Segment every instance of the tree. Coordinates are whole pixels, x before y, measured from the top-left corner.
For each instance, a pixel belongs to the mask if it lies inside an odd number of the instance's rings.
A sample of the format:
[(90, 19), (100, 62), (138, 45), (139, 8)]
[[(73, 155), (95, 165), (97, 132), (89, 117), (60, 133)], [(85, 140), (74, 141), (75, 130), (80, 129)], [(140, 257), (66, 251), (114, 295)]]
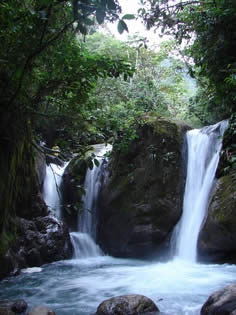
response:
[[(86, 1), (42, 0), (18, 0), (6, 1), (2, 0), (0, 4), (0, 36), (1, 44), (0, 67), (0, 94), (1, 98), (0, 115), (0, 139), (1, 143), (0, 162), (0, 170), (1, 174), (0, 189), (1, 212), (0, 219), (0, 256), (5, 252), (10, 242), (14, 239), (15, 231), (14, 219), (16, 215), (29, 217), (33, 202), (38, 192), (34, 161), (34, 138), (33, 134), (40, 117), (55, 116), (60, 124), (62, 115), (68, 116), (63, 120), (70, 122), (75, 113), (81, 113), (78, 123), (82, 121), (82, 110), (76, 107), (75, 103), (83, 104), (89, 91), (94, 85), (98, 77), (109, 75), (113, 76), (119, 68), (118, 74), (124, 72), (128, 75), (132, 74), (132, 70), (129, 65), (124, 62), (98, 56), (93, 56), (80, 46), (76, 38), (76, 33), (86, 34), (89, 27), (94, 24), (95, 18), (99, 24), (106, 20), (117, 20), (120, 9), (117, 0), (90, 0)], [(125, 29), (125, 23), (121, 18), (123, 29)]]
[(140, 14), (148, 27), (162, 28), (162, 32), (166, 34), (172, 34), (181, 43), (185, 43), (186, 48), (185, 53), (193, 59), (195, 64), (195, 69), (191, 69), (192, 74), (194, 74), (207, 85), (203, 88), (207, 91), (209, 101), (206, 105), (206, 110), (213, 121), (229, 117), (234, 112), (236, 96), (235, 91), (236, 57), (234, 53), (236, 46), (236, 37), (235, 33), (236, 17), (236, 4), (234, 0), (217, 0), (203, 1), (199, 0), (174, 1), (148, 0), (143, 2), (144, 7), (140, 9)]

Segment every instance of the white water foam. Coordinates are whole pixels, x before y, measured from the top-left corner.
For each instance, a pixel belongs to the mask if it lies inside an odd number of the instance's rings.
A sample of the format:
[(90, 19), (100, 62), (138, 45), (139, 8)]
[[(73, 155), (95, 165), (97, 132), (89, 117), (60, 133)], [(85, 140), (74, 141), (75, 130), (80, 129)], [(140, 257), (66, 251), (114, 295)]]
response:
[(177, 230), (176, 251), (176, 256), (182, 259), (195, 262), (197, 258), (197, 246), (198, 236), (204, 219), (206, 215), (214, 183), (215, 175), (219, 160), (219, 155), (222, 144), (222, 139), (224, 132), (228, 125), (228, 121), (223, 121), (214, 125), (197, 130), (192, 130), (187, 133), (188, 158), (187, 167), (187, 175), (184, 195), (183, 212), (180, 222), (176, 229)]

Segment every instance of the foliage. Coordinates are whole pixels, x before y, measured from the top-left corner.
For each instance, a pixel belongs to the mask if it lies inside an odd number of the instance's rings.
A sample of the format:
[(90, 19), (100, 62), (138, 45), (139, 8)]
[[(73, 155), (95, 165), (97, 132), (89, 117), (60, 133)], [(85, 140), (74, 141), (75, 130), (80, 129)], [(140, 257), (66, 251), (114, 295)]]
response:
[(13, 238), (7, 235), (6, 231), (14, 230), (14, 219), (16, 214), (20, 215), (20, 208), (29, 211), (34, 197), (38, 190), (35, 179), (35, 173), (32, 132), (37, 133), (43, 133), (42, 125), (46, 123), (53, 130), (65, 130), (67, 125), (82, 131), (86, 123), (83, 106), (89, 92), (95, 85), (96, 80), (100, 77), (117, 76), (124, 72), (128, 77), (133, 71), (129, 64), (122, 60), (115, 60), (111, 58), (90, 54), (77, 39), (77, 33), (85, 35), (90, 27), (97, 22), (101, 23), (107, 19), (111, 21), (119, 19), (118, 15), (120, 8), (116, 0), (90, 0), (86, 1), (42, 0), (18, 0), (6, 1), (2, 0), (0, 4), (0, 38), (1, 42), (0, 65), (0, 94), (1, 98), (0, 115), (0, 141), (2, 149), (0, 155), (1, 180), (0, 185), (1, 214), (0, 221), (0, 248), (7, 248), (8, 241)]
[(89, 37), (88, 35), (86, 44), (90, 52), (96, 53), (104, 56), (106, 54), (115, 58), (128, 58), (128, 62), (132, 64), (136, 69), (132, 78), (125, 80), (122, 77), (118, 78), (113, 78), (99, 79), (95, 88), (90, 94), (88, 101), (89, 115), (88, 115), (90, 122), (95, 128), (95, 132), (107, 140), (114, 140), (119, 137), (121, 147), (127, 148), (129, 141), (135, 137), (135, 133), (132, 129), (142, 113), (152, 111), (164, 116), (171, 116), (177, 118), (183, 119), (187, 113), (187, 109), (188, 99), (192, 94), (191, 88), (188, 83), (186, 71), (182, 61), (173, 57), (172, 52), (175, 48), (175, 41), (167, 41), (162, 43), (158, 52), (155, 52), (146, 48), (145, 38), (138, 36), (130, 37), (126, 43), (122, 42), (100, 33), (96, 33)]
[(155, 28), (162, 27), (162, 33), (174, 35), (179, 42), (189, 46), (184, 53), (193, 58), (195, 65), (195, 74), (199, 79), (204, 81), (205, 86), (201, 92), (202, 95), (208, 94), (208, 102), (205, 102), (203, 115), (207, 112), (212, 116), (210, 120), (217, 120), (227, 118), (234, 112), (236, 96), (235, 92), (236, 58), (234, 53), (236, 46), (236, 36), (235, 32), (236, 18), (236, 5), (234, 0), (217, 0), (201, 1), (195, 0), (177, 1), (148, 0), (143, 2), (144, 7), (139, 10), (140, 14), (143, 18), (148, 28), (155, 27)]

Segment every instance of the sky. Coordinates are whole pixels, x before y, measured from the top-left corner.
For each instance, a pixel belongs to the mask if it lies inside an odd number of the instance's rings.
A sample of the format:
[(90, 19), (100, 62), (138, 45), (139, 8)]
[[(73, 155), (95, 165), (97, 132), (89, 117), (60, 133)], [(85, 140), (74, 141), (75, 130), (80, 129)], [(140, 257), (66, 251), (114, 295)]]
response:
[[(147, 31), (141, 20), (125, 20), (127, 24), (129, 29), (129, 33), (128, 34), (125, 30), (122, 35), (118, 33), (117, 28), (117, 23), (111, 24), (113, 23), (109, 23), (107, 26), (108, 28), (117, 39), (123, 40), (126, 41), (129, 35), (133, 35), (138, 32), (142, 36), (147, 38), (149, 42), (148, 43), (149, 48), (156, 49), (159, 45), (161, 38), (151, 30)], [(119, 4), (120, 4), (122, 8), (122, 12), (121, 17), (126, 14), (134, 14), (136, 15), (139, 8), (140, 8), (139, 1), (140, 0), (119, 0)]]

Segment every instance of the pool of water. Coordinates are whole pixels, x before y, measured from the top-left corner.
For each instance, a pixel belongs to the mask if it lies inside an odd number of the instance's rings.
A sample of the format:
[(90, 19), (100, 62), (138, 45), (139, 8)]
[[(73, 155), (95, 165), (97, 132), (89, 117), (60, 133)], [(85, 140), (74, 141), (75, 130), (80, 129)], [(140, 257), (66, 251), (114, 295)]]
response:
[(211, 293), (220, 288), (235, 281), (236, 279), (236, 266), (232, 265), (216, 265), (192, 264), (179, 260), (175, 260), (165, 263), (161, 263), (124, 259), (118, 259), (107, 256), (98, 256), (100, 257), (62, 261), (42, 266), (41, 268), (30, 268), (22, 271), (20, 275), (3, 280), (0, 284), (0, 299), (11, 299), (22, 298), (26, 300), (30, 307), (38, 305), (46, 305), (56, 311), (56, 315), (81, 315), (94, 314), (98, 306), (103, 300), (114, 296), (128, 294), (142, 294), (151, 298), (158, 306), (161, 311), (170, 314), (199, 314), (201, 307)]

